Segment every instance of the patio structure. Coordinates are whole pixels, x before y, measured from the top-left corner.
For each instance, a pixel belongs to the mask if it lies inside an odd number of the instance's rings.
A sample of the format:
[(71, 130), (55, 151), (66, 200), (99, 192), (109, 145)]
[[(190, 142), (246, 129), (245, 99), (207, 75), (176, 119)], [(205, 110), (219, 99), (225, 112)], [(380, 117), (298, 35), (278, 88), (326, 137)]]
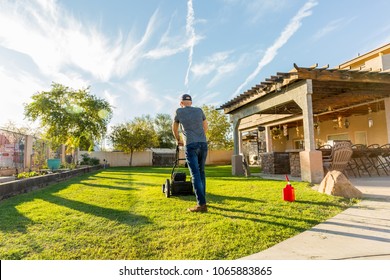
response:
[(384, 145), (390, 142), (390, 43), (377, 49), (346, 62), (335, 68), (331, 68), (327, 65), (323, 67), (316, 65), (309, 67), (302, 67), (295, 64), (293, 69), (288, 72), (279, 72), (219, 107), (226, 113), (230, 115), (234, 131), (234, 154), (232, 160), (233, 174), (242, 174), (242, 163), (243, 147), (247, 145), (256, 147), (264, 172), (273, 173), (284, 173), (301, 176), (302, 180), (314, 183), (320, 183), (324, 176), (322, 154), (318, 147), (336, 140), (348, 140), (355, 144), (372, 145)]

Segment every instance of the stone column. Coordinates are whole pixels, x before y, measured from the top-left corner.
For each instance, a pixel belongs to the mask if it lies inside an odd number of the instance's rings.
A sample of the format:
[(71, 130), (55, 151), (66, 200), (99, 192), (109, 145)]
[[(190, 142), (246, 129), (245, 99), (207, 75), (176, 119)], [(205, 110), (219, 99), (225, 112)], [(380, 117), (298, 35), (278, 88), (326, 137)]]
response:
[(303, 118), (304, 137), (305, 145), (305, 150), (300, 153), (301, 177), (303, 181), (307, 181), (311, 183), (320, 183), (324, 176), (322, 160), (322, 155), (321, 151), (316, 151), (315, 138), (315, 132), (313, 118), (312, 95), (313, 93), (312, 80), (310, 79), (305, 82), (307, 83), (306, 92), (302, 92), (299, 96), (296, 101), (298, 105), (302, 108)]
[(273, 144), (272, 140), (273, 141), (271, 132), (270, 127), (271, 126), (266, 126), (265, 134), (266, 142), (266, 152), (268, 153), (273, 152), (273, 145), (271, 144)]
[(232, 175), (236, 175), (241, 176), (239, 175), (244, 175), (245, 173), (243, 166), (243, 157), (240, 153), (242, 148), (241, 147), (241, 134), (239, 130), (240, 119), (234, 118), (233, 116), (233, 128), (234, 148), (234, 152), (232, 158)]
[(237, 155), (241, 153), (242, 149), (242, 138), (239, 129), (240, 121), (242, 120), (233, 117), (233, 131), (234, 149), (234, 154)]
[(385, 112), (386, 122), (387, 132), (387, 136), (388, 138), (387, 143), (390, 143), (390, 98), (386, 98), (384, 102), (385, 104)]

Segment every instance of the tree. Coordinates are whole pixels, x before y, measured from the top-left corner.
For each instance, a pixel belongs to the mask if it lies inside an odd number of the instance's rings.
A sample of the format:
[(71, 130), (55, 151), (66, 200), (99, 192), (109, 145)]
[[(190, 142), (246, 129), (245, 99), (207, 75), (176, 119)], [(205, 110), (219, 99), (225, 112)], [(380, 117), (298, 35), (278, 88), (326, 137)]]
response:
[(112, 131), (109, 137), (113, 144), (114, 149), (123, 151), (130, 154), (129, 166), (133, 165), (132, 164), (133, 151), (143, 151), (147, 148), (151, 148), (158, 145), (158, 139), (156, 131), (154, 130), (153, 123), (150, 116), (144, 116), (142, 117), (136, 117), (133, 121), (122, 124), (117, 125), (112, 127)]
[(227, 149), (232, 149), (233, 145), (232, 130), (231, 124), (230, 124), (227, 116), (221, 111), (215, 110), (217, 109), (213, 106), (202, 105), (202, 109), (205, 114), (206, 118), (208, 122), (208, 130), (206, 134), (208, 140), (209, 148), (210, 150)]
[(39, 120), (46, 137), (52, 143), (53, 148), (57, 147), (61, 144), (65, 144), (73, 148), (78, 147), (81, 149), (92, 150), (95, 142), (101, 138), (106, 132), (108, 123), (112, 116), (112, 108), (108, 102), (89, 93), (89, 87), (83, 89), (75, 90), (57, 83), (53, 83), (51, 91), (44, 91), (36, 93), (32, 97), (33, 101), (25, 106), (25, 116), (30, 120), (34, 121)]
[(158, 147), (163, 148), (174, 148), (175, 146), (175, 140), (172, 131), (172, 120), (170, 115), (168, 114), (157, 114), (154, 120), (155, 128), (157, 134), (159, 145), (158, 143)]

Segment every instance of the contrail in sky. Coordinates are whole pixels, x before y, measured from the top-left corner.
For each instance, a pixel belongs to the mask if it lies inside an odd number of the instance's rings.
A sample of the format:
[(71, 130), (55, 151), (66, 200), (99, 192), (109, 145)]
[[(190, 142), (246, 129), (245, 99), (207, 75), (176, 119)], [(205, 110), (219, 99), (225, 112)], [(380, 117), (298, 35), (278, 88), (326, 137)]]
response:
[(189, 43), (189, 47), (188, 66), (187, 71), (185, 79), (185, 85), (188, 86), (188, 84), (190, 69), (192, 65), (193, 51), (196, 39), (194, 27), (194, 12), (192, 0), (187, 1), (187, 9), (188, 7), (186, 22), (186, 33), (188, 37)]
[(309, 0), (298, 12), (290, 21), (283, 31), (274, 43), (274, 44), (267, 49), (263, 57), (259, 62), (257, 67), (237, 89), (231, 97), (232, 98), (240, 94), (245, 85), (255, 78), (259, 73), (263, 67), (270, 63), (276, 57), (278, 49), (285, 45), (294, 33), (299, 29), (301, 25), (301, 21), (306, 17), (311, 15), (312, 13), (311, 9), (319, 3), (313, 0)]

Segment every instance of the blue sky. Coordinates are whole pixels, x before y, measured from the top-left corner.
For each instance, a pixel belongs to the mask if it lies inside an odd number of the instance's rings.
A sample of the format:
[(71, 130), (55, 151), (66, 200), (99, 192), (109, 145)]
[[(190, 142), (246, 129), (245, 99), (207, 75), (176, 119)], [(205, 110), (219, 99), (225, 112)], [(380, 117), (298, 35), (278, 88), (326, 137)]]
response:
[(191, 93), (196, 107), (205, 104), (219, 106), (278, 72), (289, 72), (293, 67), (293, 63), (306, 67), (317, 63), (321, 66), (328, 64), (332, 67), (373, 49), (390, 42), (390, 1), (386, 0), (172, 0), (36, 0), (28, 1), (0, 0), (0, 82), (1, 102), (0, 127), (10, 120), (20, 126), (27, 123), (23, 114), (23, 104), (30, 102), (30, 97), (37, 92), (50, 89), (51, 83), (56, 82), (77, 89), (90, 86), (91, 93), (110, 102), (115, 109), (111, 124), (123, 123), (141, 115), (163, 113), (172, 114), (178, 105), (179, 96), (184, 93)]

